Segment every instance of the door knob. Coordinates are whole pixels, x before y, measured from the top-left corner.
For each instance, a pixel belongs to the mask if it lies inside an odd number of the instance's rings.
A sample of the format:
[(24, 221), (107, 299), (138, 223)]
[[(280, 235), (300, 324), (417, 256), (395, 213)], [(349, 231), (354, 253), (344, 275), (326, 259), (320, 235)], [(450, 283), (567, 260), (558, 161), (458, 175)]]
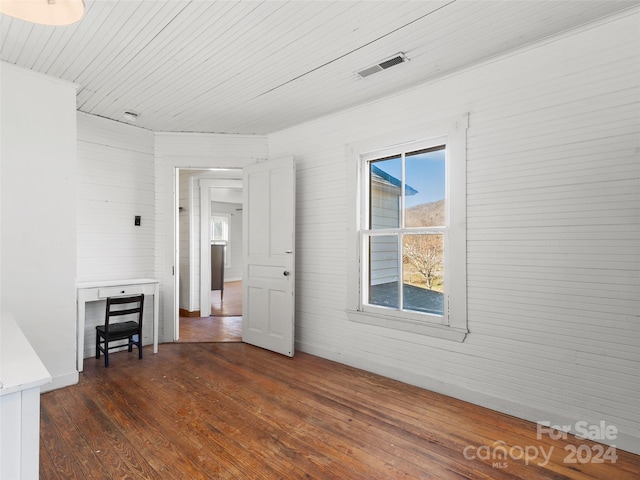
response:
[(285, 271), (283, 272), (284, 276), (289, 276), (290, 272), (289, 271)]

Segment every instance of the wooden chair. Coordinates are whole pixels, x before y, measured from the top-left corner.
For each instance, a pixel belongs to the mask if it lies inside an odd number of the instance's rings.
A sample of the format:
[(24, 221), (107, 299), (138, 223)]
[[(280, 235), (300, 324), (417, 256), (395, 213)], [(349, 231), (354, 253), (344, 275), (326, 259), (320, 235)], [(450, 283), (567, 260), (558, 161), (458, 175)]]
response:
[[(109, 350), (127, 345), (130, 353), (134, 344), (138, 347), (139, 360), (143, 358), (142, 343), (142, 324), (143, 314), (144, 294), (124, 297), (111, 297), (107, 298), (105, 319), (105, 324), (96, 326), (96, 359), (99, 359), (101, 352), (104, 353), (105, 361), (105, 367), (109, 367)], [(131, 320), (119, 322), (111, 322), (112, 317), (120, 317), (125, 315), (135, 315), (136, 320)], [(111, 341), (123, 340), (128, 339), (128, 344), (109, 345)]]

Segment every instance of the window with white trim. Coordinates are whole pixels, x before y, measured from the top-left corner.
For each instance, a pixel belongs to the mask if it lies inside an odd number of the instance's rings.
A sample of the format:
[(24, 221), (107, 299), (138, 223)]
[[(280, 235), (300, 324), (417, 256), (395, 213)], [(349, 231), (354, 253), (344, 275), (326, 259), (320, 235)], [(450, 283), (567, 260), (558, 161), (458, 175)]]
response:
[[(349, 318), (356, 321), (462, 341), (466, 334), (466, 157), (466, 117), (445, 123), (439, 129), (427, 130), (424, 139), (383, 145), (386, 139), (394, 138), (393, 134), (380, 140), (379, 148), (375, 148), (376, 138), (359, 145), (350, 145), (357, 164), (358, 195), (356, 212), (358, 250), (352, 266), (350, 280), (357, 280), (357, 299), (350, 298)], [(429, 132), (442, 134), (430, 136)], [(404, 138), (401, 131), (397, 138)]]
[(446, 209), (446, 145), (425, 146), (419, 143), (396, 148), (397, 153), (390, 156), (375, 152), (362, 157), (362, 167), (367, 179), (364, 188), (365, 198), (361, 229), (363, 254), (362, 304), (367, 308), (383, 309), (385, 313), (395, 313), (426, 315), (425, 320), (443, 323), (445, 309), (444, 258), (445, 237), (448, 233)]
[(224, 263), (225, 267), (229, 268), (229, 256), (227, 251), (229, 248), (229, 223), (230, 218), (229, 214), (221, 214), (213, 213), (211, 216), (211, 245), (224, 245)]

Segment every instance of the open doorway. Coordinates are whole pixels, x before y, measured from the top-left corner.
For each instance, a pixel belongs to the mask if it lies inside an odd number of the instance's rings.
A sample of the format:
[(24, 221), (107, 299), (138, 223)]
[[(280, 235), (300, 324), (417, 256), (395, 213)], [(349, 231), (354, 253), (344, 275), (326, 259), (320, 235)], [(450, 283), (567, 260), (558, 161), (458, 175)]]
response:
[[(203, 169), (179, 168), (177, 182), (178, 213), (176, 229), (178, 254), (178, 315), (176, 328), (179, 342), (227, 342), (242, 341), (242, 171), (238, 169)], [(221, 258), (216, 260), (216, 251), (223, 251)]]
[(212, 300), (212, 314), (207, 317), (180, 317), (180, 343), (223, 342), (242, 342), (242, 282), (238, 281), (226, 282), (223, 299), (213, 291)]

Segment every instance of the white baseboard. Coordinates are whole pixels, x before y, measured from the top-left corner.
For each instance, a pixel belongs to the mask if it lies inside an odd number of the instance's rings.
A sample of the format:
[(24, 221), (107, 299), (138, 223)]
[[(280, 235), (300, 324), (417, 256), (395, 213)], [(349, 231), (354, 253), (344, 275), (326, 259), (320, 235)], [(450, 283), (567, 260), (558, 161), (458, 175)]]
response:
[(41, 386), (41, 393), (58, 389), (68, 386), (77, 384), (79, 380), (79, 373), (76, 371), (54, 377), (53, 376), (51, 383), (46, 384)]
[[(331, 350), (305, 343), (296, 342), (296, 350), (314, 355), (377, 374), (474, 404), (529, 421), (533, 422), (532, 428), (537, 431), (537, 422), (548, 422), (552, 425), (569, 426), (568, 433), (573, 434), (579, 433), (575, 427), (586, 421), (588, 425), (599, 425), (600, 419), (595, 420), (576, 417), (569, 415), (546, 411), (538, 408), (504, 399), (458, 385), (447, 383), (416, 372), (410, 372), (380, 363), (370, 357), (366, 358)], [(618, 449), (640, 455), (640, 437), (630, 432), (623, 431), (617, 426), (617, 434), (613, 440), (596, 440), (602, 444), (614, 446)], [(611, 425), (615, 422), (605, 422)]]

